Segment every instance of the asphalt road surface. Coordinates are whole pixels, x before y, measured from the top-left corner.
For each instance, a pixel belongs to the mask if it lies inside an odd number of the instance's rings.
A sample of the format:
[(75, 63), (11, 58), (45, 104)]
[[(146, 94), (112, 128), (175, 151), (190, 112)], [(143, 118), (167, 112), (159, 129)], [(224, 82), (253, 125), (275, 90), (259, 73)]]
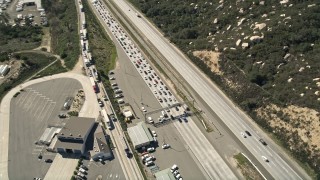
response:
[[(236, 136), (249, 150), (270, 174), (272, 174), (275, 179), (299, 179), (310, 178), (296, 166), (294, 171), (290, 161), (290, 165), (283, 159), (277, 154), (280, 152), (275, 152), (272, 145), (264, 146), (259, 141), (261, 135), (257, 134), (255, 129), (248, 125), (246, 119), (239, 115), (228, 100), (218, 92), (217, 88), (197, 69), (192, 64), (186, 60), (184, 56), (167, 41), (161, 37), (160, 33), (153, 28), (150, 23), (149, 23), (142, 18), (137, 17), (132, 7), (128, 5), (126, 1), (118, 0), (119, 1), (114, 1), (127, 17), (146, 37), (168, 61), (184, 79), (198, 94), (203, 100), (218, 116)], [(239, 134), (244, 131), (247, 130), (251, 132), (253, 136), (250, 138), (244, 138)], [(268, 163), (263, 160), (262, 156), (266, 156), (270, 162)], [(295, 172), (297, 168), (299, 171)]]

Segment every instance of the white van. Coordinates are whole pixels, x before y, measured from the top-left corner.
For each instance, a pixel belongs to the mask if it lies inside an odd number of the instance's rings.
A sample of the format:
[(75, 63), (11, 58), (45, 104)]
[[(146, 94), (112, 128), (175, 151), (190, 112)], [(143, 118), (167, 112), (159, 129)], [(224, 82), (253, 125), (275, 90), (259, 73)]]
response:
[(153, 117), (148, 117), (149, 124), (150, 123), (154, 123), (154, 122), (152, 118)]
[(121, 104), (125, 102), (124, 101), (123, 99), (119, 99), (117, 102), (119, 103), (117, 104)]
[(79, 168), (79, 172), (84, 173), (87, 171), (82, 168)]
[(161, 111), (163, 117), (167, 117), (167, 115), (165, 111)]

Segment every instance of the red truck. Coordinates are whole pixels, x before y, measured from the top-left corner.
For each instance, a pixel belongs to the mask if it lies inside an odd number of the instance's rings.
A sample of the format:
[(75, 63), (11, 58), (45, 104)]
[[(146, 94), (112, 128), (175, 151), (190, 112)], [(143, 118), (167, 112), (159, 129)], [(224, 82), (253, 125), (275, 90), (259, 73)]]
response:
[(93, 88), (95, 93), (99, 93), (99, 89), (97, 85), (94, 85)]

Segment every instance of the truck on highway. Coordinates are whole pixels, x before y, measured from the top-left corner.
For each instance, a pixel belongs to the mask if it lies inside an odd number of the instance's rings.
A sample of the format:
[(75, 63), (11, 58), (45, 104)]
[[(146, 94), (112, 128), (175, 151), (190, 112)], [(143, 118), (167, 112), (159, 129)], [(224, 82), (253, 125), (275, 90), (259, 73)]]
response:
[(130, 158), (132, 157), (132, 153), (131, 153), (127, 143), (125, 137), (123, 137), (123, 141), (124, 149), (125, 152), (127, 157)]
[(85, 29), (86, 27), (86, 21), (84, 19), (82, 22), (82, 28)]
[(104, 118), (104, 121), (106, 125), (109, 130), (112, 129), (111, 122), (105, 109), (102, 109), (101, 112)]

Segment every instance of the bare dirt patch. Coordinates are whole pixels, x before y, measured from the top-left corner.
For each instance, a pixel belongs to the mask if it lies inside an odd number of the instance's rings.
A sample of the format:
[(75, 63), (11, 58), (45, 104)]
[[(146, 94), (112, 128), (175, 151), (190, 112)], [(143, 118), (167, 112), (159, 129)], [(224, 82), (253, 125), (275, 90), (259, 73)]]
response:
[(0, 80), (0, 85), (5, 82), (7, 82), (18, 77), (22, 69), (20, 69), (25, 67), (22, 66), (23, 62), (24, 61), (18, 60), (12, 60), (14, 59), (7, 61), (3, 63), (0, 64), (6, 64), (10, 66), (10, 70), (6, 76), (5, 77), (1, 77)]
[(201, 59), (207, 66), (211, 68), (211, 71), (217, 74), (221, 75), (222, 73), (220, 69), (219, 62), (219, 57), (220, 53), (213, 51), (208, 51), (204, 50), (202, 51), (195, 51), (194, 50), (193, 55)]
[(308, 108), (295, 106), (291, 105), (284, 108), (281, 108), (273, 104), (271, 104), (263, 108), (259, 108), (257, 111), (258, 116), (269, 119), (269, 125), (273, 128), (275, 133), (281, 133), (287, 137), (289, 146), (291, 150), (301, 146), (305, 148), (309, 151), (314, 155), (320, 152), (320, 114), (315, 110)]

